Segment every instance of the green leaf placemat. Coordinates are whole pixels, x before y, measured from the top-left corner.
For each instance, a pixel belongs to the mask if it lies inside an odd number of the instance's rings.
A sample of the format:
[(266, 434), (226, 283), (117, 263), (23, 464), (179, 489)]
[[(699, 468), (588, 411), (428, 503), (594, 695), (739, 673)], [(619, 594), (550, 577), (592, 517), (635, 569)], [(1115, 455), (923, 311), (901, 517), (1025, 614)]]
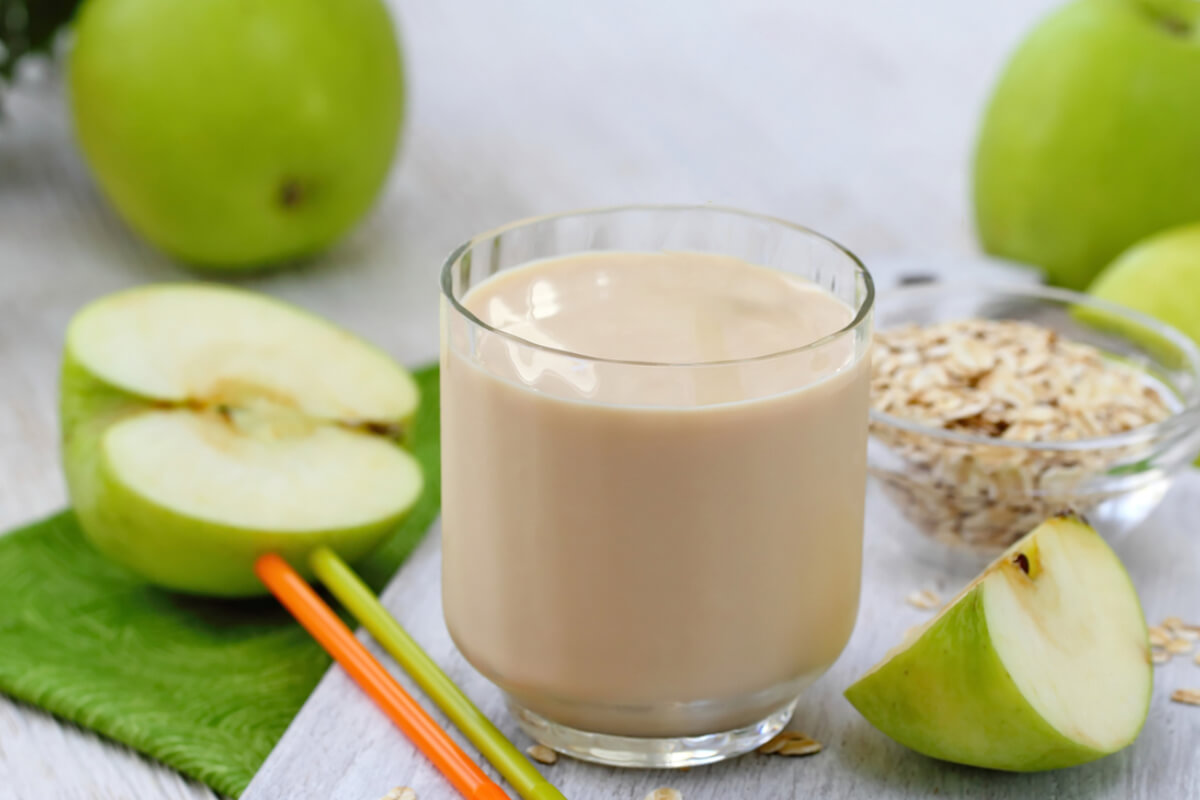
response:
[[(92, 729), (143, 752), (227, 795), (240, 795), (330, 663), (326, 655), (271, 597), (245, 601), (215, 601), (175, 595), (154, 588), (101, 556), (84, 539), (73, 514), (68, 511), (0, 538), (0, 692)], [(438, 390), (436, 366), (415, 373), (423, 396), (410, 444), (425, 473), (426, 491), (405, 524), (358, 568), (363, 577), (378, 591), (410, 552), (437, 515), (440, 500)]]

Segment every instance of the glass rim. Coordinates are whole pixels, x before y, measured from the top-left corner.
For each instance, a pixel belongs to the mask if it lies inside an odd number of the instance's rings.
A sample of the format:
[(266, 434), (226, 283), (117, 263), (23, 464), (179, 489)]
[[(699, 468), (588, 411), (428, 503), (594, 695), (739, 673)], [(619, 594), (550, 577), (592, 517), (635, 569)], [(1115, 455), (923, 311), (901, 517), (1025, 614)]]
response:
[[(1156, 336), (1162, 337), (1184, 354), (1187, 369), (1193, 378), (1193, 385), (1186, 396), (1180, 395), (1181, 406), (1165, 419), (1118, 433), (1072, 440), (1032, 441), (1027, 442), (956, 432), (930, 426), (914, 420), (889, 414), (869, 408), (870, 422), (910, 433), (957, 444), (980, 446), (1017, 451), (1054, 452), (1081, 452), (1112, 449), (1149, 442), (1185, 433), (1200, 423), (1200, 348), (1187, 336), (1173, 326), (1141, 312), (1104, 299), (1071, 290), (1042, 285), (1008, 284), (992, 282), (948, 281), (893, 288), (886, 293), (888, 301), (908, 296), (962, 294), (977, 294), (997, 298), (1005, 296), (1046, 300), (1079, 306), (1088, 306), (1136, 323)], [(1110, 334), (1137, 343), (1132, 337), (1116, 332)]]
[[(714, 204), (628, 204), (574, 210), (523, 218), (491, 229), (476, 235), (456, 247), (445, 260), (441, 269), (440, 286), (442, 294), (456, 312), (470, 323), (516, 344), (543, 352), (589, 362), (664, 369), (673, 368), (721, 367), (768, 361), (817, 349), (856, 331), (869, 319), (875, 300), (874, 281), (869, 271), (859, 258), (838, 242), (808, 227), (777, 217)], [(452, 271), (466, 253), (478, 245), (508, 232), (543, 222), (573, 218), (618, 214), (628, 212), (709, 212), (780, 226), (825, 242), (847, 259), (863, 282), (865, 294), (848, 323), (841, 328), (804, 345), (750, 357), (715, 361), (686, 362), (634, 360), (602, 357), (537, 343), (489, 324), (467, 309), (454, 294), (452, 286)]]

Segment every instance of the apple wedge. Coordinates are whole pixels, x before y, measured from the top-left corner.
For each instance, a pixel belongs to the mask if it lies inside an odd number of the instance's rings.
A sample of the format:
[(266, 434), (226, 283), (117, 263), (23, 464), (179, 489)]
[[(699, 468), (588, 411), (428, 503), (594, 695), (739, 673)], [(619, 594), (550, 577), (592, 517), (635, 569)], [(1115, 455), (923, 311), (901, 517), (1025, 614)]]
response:
[(98, 549), (158, 585), (183, 592), (233, 597), (264, 592), (251, 567), (258, 555), (275, 551), (307, 574), (306, 553), (324, 543), (351, 562), (369, 552), (413, 507), (423, 487), (419, 464), (399, 444), (419, 401), (412, 377), (378, 349), (319, 318), (275, 300), (243, 290), (199, 284), (141, 287), (104, 297), (83, 308), (68, 326), (61, 382), (61, 406), (64, 466), (70, 495), (84, 532)]
[(849, 688), (845, 696), (874, 726), (904, 746), (942, 760), (1001, 770), (1035, 771), (1074, 766), (1114, 753), (1135, 740), (1147, 716), (1152, 684), (1152, 668), (1146, 625), (1135, 590), (1120, 561), (1096, 532), (1077, 517), (1063, 516), (1050, 519), (1015, 544), (943, 610)]

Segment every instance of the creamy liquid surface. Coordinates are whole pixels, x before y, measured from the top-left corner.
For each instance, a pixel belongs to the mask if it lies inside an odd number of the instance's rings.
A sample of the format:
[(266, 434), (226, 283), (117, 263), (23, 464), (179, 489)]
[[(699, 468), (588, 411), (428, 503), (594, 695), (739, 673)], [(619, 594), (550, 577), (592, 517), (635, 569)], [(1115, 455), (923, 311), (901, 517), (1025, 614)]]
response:
[[(472, 664), (531, 711), (575, 728), (633, 736), (696, 735), (749, 724), (785, 704), (833, 663), (849, 636), (857, 609), (865, 477), (868, 363), (855, 355), (852, 335), (790, 354), (845, 327), (852, 309), (810, 282), (728, 257), (687, 253), (603, 253), (542, 261), (503, 272), (470, 290), (463, 304), (487, 324), (528, 342), (608, 361), (594, 361), (530, 346), (470, 325), (447, 308), (443, 340), (443, 409), (444, 603), (449, 631)], [(678, 365), (647, 367), (619, 360)]]
[(593, 253), (529, 265), (502, 273), (467, 294), (465, 306), (487, 324), (531, 342), (595, 358), (676, 364), (716, 362), (759, 357), (803, 346), (844, 327), (853, 318), (849, 307), (808, 281), (729, 257), (670, 252), (666, 253)]

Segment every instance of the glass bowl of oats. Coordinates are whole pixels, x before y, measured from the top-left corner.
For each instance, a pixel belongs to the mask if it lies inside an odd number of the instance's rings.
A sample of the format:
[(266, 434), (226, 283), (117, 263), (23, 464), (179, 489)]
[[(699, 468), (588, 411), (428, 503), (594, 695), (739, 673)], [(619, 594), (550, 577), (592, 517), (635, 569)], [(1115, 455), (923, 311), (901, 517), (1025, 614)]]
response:
[(1068, 509), (1084, 515), (1111, 542), (1143, 522), (1164, 496), (1174, 475), (1200, 454), (1200, 351), (1184, 334), (1145, 315), (1076, 292), (1036, 286), (983, 286), (946, 283), (898, 288), (877, 298), (868, 458), (874, 518), (897, 535), (902, 546), (916, 556), (958, 569), (977, 570), (1046, 517)]

